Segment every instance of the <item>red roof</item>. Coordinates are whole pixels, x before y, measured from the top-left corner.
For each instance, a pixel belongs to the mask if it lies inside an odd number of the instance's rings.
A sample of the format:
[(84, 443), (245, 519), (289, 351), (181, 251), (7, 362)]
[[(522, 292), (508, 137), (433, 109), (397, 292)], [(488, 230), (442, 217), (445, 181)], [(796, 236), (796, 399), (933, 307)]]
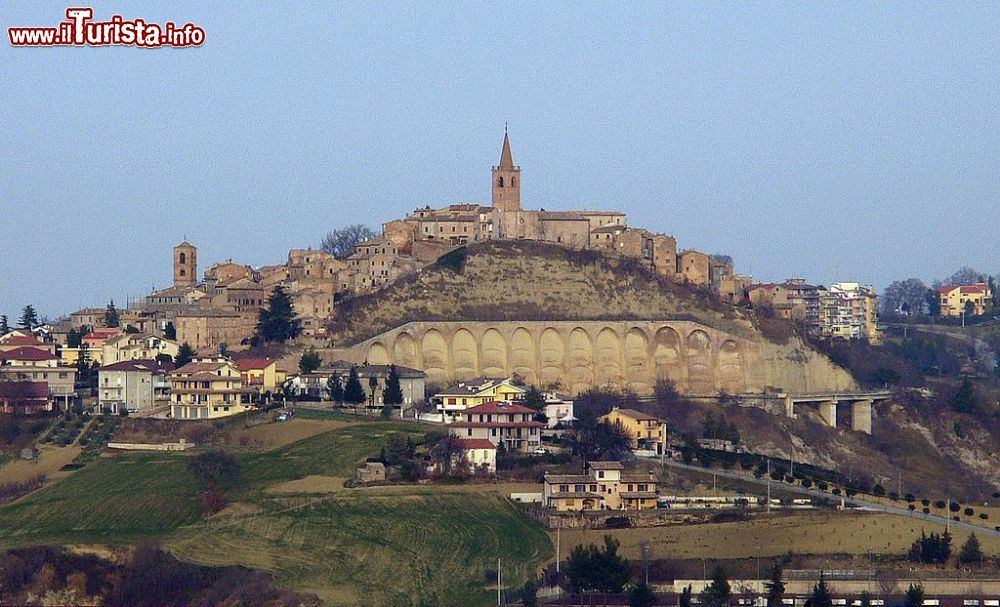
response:
[(545, 426), (543, 422), (529, 421), (515, 422), (503, 421), (477, 422), (457, 421), (448, 425), (459, 428), (531, 428), (535, 427), (540, 428)]
[(24, 346), (39, 345), (42, 343), (33, 335), (27, 335), (13, 334), (2, 340), (3, 345), (13, 345)]
[(245, 358), (234, 361), (236, 366), (240, 371), (263, 370), (275, 362), (274, 359), (266, 358)]
[(988, 290), (988, 286), (984, 283), (976, 283), (978, 284), (964, 285), (949, 285), (938, 287), (937, 292), (940, 293), (948, 293), (959, 288), (961, 293), (986, 293)]
[(54, 360), (58, 358), (47, 350), (31, 347), (19, 347), (6, 352), (0, 353), (0, 357), (7, 360), (28, 361)]
[(463, 450), (480, 449), (486, 449), (495, 450), (496, 446), (490, 440), (483, 438), (466, 438), (462, 439), (458, 439), (457, 443)]
[(536, 414), (534, 410), (522, 405), (499, 401), (491, 401), (466, 409), (461, 413), (466, 414)]
[(100, 371), (138, 371), (161, 372), (168, 372), (174, 370), (175, 366), (171, 362), (143, 359), (135, 359), (114, 363), (100, 368)]

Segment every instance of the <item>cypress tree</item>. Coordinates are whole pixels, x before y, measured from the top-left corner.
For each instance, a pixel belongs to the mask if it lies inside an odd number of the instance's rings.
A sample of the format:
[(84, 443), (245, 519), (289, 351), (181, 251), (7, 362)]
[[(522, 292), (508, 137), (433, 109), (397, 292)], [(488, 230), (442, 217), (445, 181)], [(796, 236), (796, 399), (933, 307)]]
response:
[(403, 395), (400, 383), (400, 377), (397, 369), (395, 365), (391, 365), (389, 371), (383, 396), (384, 403), (388, 405), (399, 405), (403, 403)]
[(329, 378), (327, 382), (327, 389), (330, 395), (332, 401), (339, 403), (344, 401), (344, 388), (339, 376), (335, 374)]
[(118, 328), (120, 325), (120, 317), (113, 300), (112, 299), (109, 303), (105, 312), (105, 326), (109, 328)]
[(349, 403), (356, 404), (363, 404), (366, 398), (358, 376), (357, 366), (353, 365), (350, 370), (348, 378), (344, 388), (344, 400)]
[(193, 348), (185, 341), (180, 347), (178, 353), (174, 358), (174, 363), (177, 369), (189, 363), (193, 360), (195, 353)]
[(820, 577), (818, 582), (814, 587), (811, 598), (812, 604), (811, 602), (812, 607), (832, 607), (833, 603), (830, 591), (825, 581), (825, 574), (821, 571)]

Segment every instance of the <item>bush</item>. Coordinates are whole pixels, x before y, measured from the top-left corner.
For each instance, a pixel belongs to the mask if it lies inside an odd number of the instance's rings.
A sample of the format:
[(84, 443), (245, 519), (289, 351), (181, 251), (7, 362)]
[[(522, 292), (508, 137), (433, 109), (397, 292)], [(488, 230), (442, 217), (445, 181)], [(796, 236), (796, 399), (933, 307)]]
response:
[(872, 494), (876, 496), (880, 496), (880, 497), (885, 495), (885, 490), (883, 486), (877, 483), (872, 489)]
[(943, 500), (938, 500), (934, 502), (934, 507), (938, 509), (942, 509), (946, 507), (946, 502)]
[(961, 508), (961, 504), (957, 502), (951, 502), (948, 507), (950, 511), (954, 513), (959, 511)]
[(923, 506), (922, 511), (925, 514), (929, 514), (930, 512), (930, 508), (928, 507), (924, 507)]
[(805, 488), (810, 488), (813, 484), (811, 479), (807, 478), (803, 478), (801, 482), (801, 486)]
[(615, 517), (610, 517), (605, 520), (604, 526), (609, 529), (621, 529), (630, 528), (632, 525), (631, 520), (625, 516), (619, 516)]
[(920, 501), (922, 505), (922, 506), (927, 507), (930, 505), (930, 500), (926, 498), (922, 498)]
[(973, 508), (969, 507), (966, 507), (963, 512), (967, 516), (973, 516), (974, 512)]
[(980, 512), (979, 517), (981, 520), (987, 520), (988, 518), (988, 514), (986, 513), (981, 513)]

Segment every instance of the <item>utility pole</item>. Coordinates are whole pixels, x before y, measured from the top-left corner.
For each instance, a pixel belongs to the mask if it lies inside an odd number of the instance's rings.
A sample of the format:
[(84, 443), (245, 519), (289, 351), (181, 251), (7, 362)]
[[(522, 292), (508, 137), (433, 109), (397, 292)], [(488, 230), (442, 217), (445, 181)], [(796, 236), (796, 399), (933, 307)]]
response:
[(501, 564), (501, 560), (502, 559), (498, 558), (497, 583), (498, 587), (497, 588), (497, 603), (498, 607), (501, 605), (501, 591), (502, 583)]
[(771, 477), (770, 464), (770, 460), (768, 457), (767, 462), (767, 512), (770, 513), (771, 511)]
[(559, 574), (560, 570), (560, 537), (561, 527), (557, 527), (557, 547), (556, 545), (557, 550), (556, 573)]

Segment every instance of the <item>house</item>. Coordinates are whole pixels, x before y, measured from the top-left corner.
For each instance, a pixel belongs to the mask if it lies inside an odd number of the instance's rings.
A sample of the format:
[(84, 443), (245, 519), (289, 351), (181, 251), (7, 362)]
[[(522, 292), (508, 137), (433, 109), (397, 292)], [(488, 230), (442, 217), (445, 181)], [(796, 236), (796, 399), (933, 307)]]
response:
[(544, 424), (533, 420), (536, 411), (522, 405), (508, 402), (489, 402), (466, 409), (457, 420), (448, 424), (449, 434), (464, 439), (485, 438), (498, 447), (502, 441), (507, 450), (528, 453), (540, 446), (540, 431)]
[(612, 424), (619, 423), (631, 437), (631, 449), (653, 450), (657, 455), (661, 455), (667, 446), (667, 429), (666, 422), (654, 416), (632, 409), (615, 407), (607, 414), (598, 418), (599, 421)]
[(593, 461), (588, 463), (585, 474), (573, 475), (552, 474), (546, 473), (543, 482), (543, 504), (547, 507), (559, 511), (610, 510), (643, 510), (656, 508), (657, 486), (657, 479), (651, 471), (646, 474), (630, 474), (625, 472), (622, 463), (613, 461)]
[[(346, 385), (352, 367), (356, 369), (367, 404), (381, 408), (386, 384), (392, 365), (357, 365), (343, 360), (339, 360), (321, 367), (311, 374), (302, 374), (289, 380), (291, 385), (298, 395), (306, 394), (320, 398), (330, 398), (327, 389), (329, 380), (335, 376), (339, 378), (342, 386)], [(399, 377), (404, 406), (423, 402), (426, 398), (426, 374), (419, 370), (396, 365), (395, 369)]]
[(244, 388), (240, 371), (230, 359), (221, 357), (198, 358), (186, 365), (169, 373), (171, 401), (170, 416), (176, 419), (211, 419), (233, 415), (251, 410), (248, 391)]
[(432, 396), (431, 400), (436, 406), (437, 411), (453, 419), (459, 419), (461, 413), (467, 409), (489, 402), (502, 401), (510, 402), (523, 399), (526, 389), (513, 384), (513, 378), (501, 379), (479, 378), (460, 382)]
[(364, 466), (356, 469), (356, 480), (361, 483), (367, 483), (385, 481), (387, 477), (386, 468), (382, 462), (366, 462)]
[(467, 462), (471, 465), (474, 470), (484, 470), (492, 474), (496, 474), (496, 457), (497, 447), (494, 443), (487, 439), (481, 438), (459, 438), (456, 442), (460, 449), (462, 454)]
[(98, 404), (101, 409), (108, 408), (114, 413), (121, 413), (126, 411), (130, 414), (147, 415), (170, 406), (170, 386), (167, 374), (175, 368), (172, 363), (150, 359), (136, 359), (117, 362), (100, 368), (98, 374)]
[(971, 310), (971, 315), (981, 315), (986, 313), (990, 307), (992, 300), (992, 293), (990, 288), (985, 282), (966, 285), (949, 285), (938, 287), (937, 291), (940, 307), (940, 316), (945, 317), (961, 317), (967, 310)]
[(195, 309), (177, 313), (175, 320), (176, 339), (180, 343), (187, 343), (198, 352), (219, 351), (220, 346), (225, 346), (231, 349), (238, 349), (244, 341), (249, 340), (253, 333), (254, 328), (241, 313), (229, 310), (209, 309)]
[(274, 393), (280, 385), (277, 372), (276, 360), (268, 358), (243, 358), (235, 361), (237, 367), (240, 371), (244, 387), (254, 390), (259, 395), (266, 393)]
[(50, 397), (67, 399), (75, 397), (76, 369), (69, 367), (59, 366), (57, 357), (48, 350), (30, 346), (22, 346), (0, 353), (0, 380), (44, 382), (47, 386)]
[(30, 347), (45, 350), (51, 353), (55, 354), (55, 344), (42, 342), (37, 336), (27, 329), (16, 329), (0, 337), (0, 357), (5, 352), (23, 347)]
[(549, 392), (544, 394), (545, 398), (543, 412), (547, 419), (547, 427), (551, 429), (559, 425), (564, 427), (573, 425), (576, 420), (573, 414), (574, 408), (574, 401), (568, 400), (563, 396), (554, 392)]
[(123, 333), (106, 339), (102, 348), (101, 361), (103, 365), (110, 365), (121, 361), (134, 360), (153, 360), (159, 357), (169, 356), (172, 361), (179, 353), (179, 346), (176, 341), (168, 340), (154, 335), (141, 333)]
[(42, 381), (19, 381), (1, 380), (0, 385), (0, 413), (11, 415), (33, 415), (52, 410), (52, 405), (47, 384)]

